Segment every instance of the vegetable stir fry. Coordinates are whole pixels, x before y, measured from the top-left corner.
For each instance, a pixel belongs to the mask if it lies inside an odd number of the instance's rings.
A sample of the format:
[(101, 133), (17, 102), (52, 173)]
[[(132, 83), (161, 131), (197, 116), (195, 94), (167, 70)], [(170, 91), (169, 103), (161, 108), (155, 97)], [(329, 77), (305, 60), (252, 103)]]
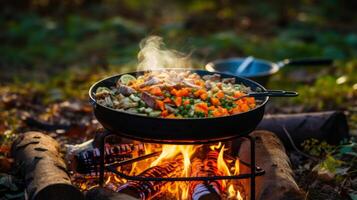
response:
[(195, 73), (188, 71), (181, 71), (170, 70), (166, 71), (154, 71), (148, 72), (141, 76), (135, 77), (131, 75), (127, 74), (121, 76), (116, 85), (110, 88), (102, 87), (97, 88), (95, 96), (98, 103), (111, 108), (137, 114), (154, 117), (171, 118), (194, 118), (217, 117), (230, 115), (248, 111), (256, 107), (256, 102), (254, 97), (248, 97), (236, 99), (250, 92), (250, 88), (240, 84), (236, 84), (234, 78), (221, 78), (219, 74), (201, 76)]

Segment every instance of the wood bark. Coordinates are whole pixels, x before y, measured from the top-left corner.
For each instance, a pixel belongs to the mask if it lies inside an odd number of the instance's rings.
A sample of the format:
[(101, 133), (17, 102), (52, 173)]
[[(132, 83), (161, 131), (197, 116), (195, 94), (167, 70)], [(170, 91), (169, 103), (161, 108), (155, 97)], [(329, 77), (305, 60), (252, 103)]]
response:
[[(256, 138), (256, 149), (255, 153), (256, 157), (256, 165), (265, 170), (265, 174), (262, 176), (256, 177), (256, 200), (304, 200), (304, 193), (299, 188), (293, 177), (293, 172), (290, 166), (290, 162), (283, 145), (279, 139), (274, 133), (266, 131), (255, 131), (250, 135)], [(247, 140), (243, 140), (239, 153), (240, 159), (250, 163), (250, 142)], [(250, 188), (249, 180), (241, 180), (242, 184), (245, 188), (244, 189), (246, 198), (250, 198), (249, 194)], [(241, 165), (240, 173), (250, 173), (250, 169)]]
[[(192, 200), (220, 200), (221, 198), (219, 194), (221, 193), (220, 188), (220, 184), (217, 182), (194, 181), (193, 181), (192, 181), (188, 183), (190, 190), (189, 188), (190, 195)], [(218, 171), (217, 166), (212, 166), (208, 159), (216, 161), (218, 156), (215, 156), (216, 154), (215, 153), (213, 158), (211, 157), (204, 160), (202, 160), (198, 158), (193, 159), (192, 163), (191, 164), (191, 172), (190, 176), (193, 177), (212, 176), (216, 175), (220, 175), (221, 174), (216, 174)]]
[[(81, 144), (75, 145), (67, 145), (67, 160), (70, 164), (69, 167), (74, 171), (81, 174), (90, 175), (95, 176), (99, 174), (99, 168), (100, 152), (99, 148), (94, 148), (91, 139), (87, 145), (87, 142)], [(140, 156), (144, 154), (144, 143), (138, 144), (117, 144), (113, 145), (109, 144), (105, 144), (104, 149), (105, 154), (104, 163), (109, 164), (125, 160), (135, 157)]]
[(11, 151), (13, 157), (15, 158), (15, 162), (19, 168), (26, 184), (26, 193), (27, 199), (34, 200), (49, 200), (47, 199), (56, 200), (77, 200), (84, 199), (83, 195), (76, 187), (72, 185), (69, 177), (65, 163), (60, 152), (60, 146), (53, 138), (39, 132), (26, 132), (14, 141)]
[[(163, 181), (128, 181), (128, 182), (120, 186), (117, 191), (119, 193), (126, 194), (131, 196), (135, 198), (144, 199), (150, 199), (154, 198), (159, 195), (163, 192), (161, 189), (164, 185), (170, 183)], [(177, 176), (182, 169), (183, 165), (183, 160), (181, 156), (171, 161), (164, 161), (159, 165), (149, 168), (140, 173), (139, 176), (144, 177), (172, 177)]]
[(256, 130), (267, 130), (272, 132), (276, 134), (284, 144), (286, 148), (290, 149), (292, 147), (287, 135), (284, 129), (284, 127), (291, 137), (295, 144), (298, 148), (305, 139), (314, 138), (320, 140), (324, 140), (331, 144), (338, 144), (342, 139), (349, 138), (349, 130), (346, 117), (342, 112), (334, 111), (329, 111), (327, 112), (304, 113), (298, 114), (290, 114), (270, 115), (266, 115), (258, 126)]

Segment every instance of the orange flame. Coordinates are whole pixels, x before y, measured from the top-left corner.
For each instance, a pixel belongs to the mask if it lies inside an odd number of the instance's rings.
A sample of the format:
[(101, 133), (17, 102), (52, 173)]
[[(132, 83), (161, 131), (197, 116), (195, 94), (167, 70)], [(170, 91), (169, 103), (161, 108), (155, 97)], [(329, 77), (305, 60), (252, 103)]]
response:
[[(176, 158), (180, 155), (182, 158), (182, 168), (179, 169), (179, 173), (173, 176), (190, 177), (191, 173), (191, 162), (196, 156), (194, 155), (202, 155), (202, 153), (195, 154), (199, 149), (203, 150), (202, 145), (167, 145), (145, 144), (145, 154), (161, 151), (161, 154), (157, 157), (144, 160), (134, 163), (130, 166), (118, 168), (118, 170), (123, 171), (130, 175), (137, 175), (145, 170)], [(214, 145), (210, 145), (209, 149), (217, 152), (217, 175), (231, 176), (232, 175), (239, 175), (240, 171), (240, 163), (239, 159), (229, 158), (225, 158), (225, 153), (227, 149), (224, 144), (220, 143)], [(186, 200), (191, 199), (189, 190), (190, 182), (172, 182), (165, 184), (159, 189), (165, 199), (167, 197)], [(232, 199), (243, 200), (240, 192), (234, 182), (235, 181), (221, 180), (221, 194), (223, 199)], [(113, 184), (118, 187), (128, 181), (113, 174), (108, 174), (105, 183), (107, 186), (113, 188)], [(86, 184), (80, 184), (81, 190), (87, 190), (91, 186)]]

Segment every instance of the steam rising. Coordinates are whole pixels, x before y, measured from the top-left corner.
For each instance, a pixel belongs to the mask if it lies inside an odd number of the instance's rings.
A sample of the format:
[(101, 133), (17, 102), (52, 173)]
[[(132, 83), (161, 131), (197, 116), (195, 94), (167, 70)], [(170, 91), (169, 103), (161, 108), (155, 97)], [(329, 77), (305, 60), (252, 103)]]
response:
[(139, 63), (137, 69), (140, 70), (153, 70), (163, 68), (186, 68), (191, 66), (191, 64), (188, 56), (182, 53), (175, 50), (168, 49), (166, 48), (162, 38), (158, 36), (150, 36), (140, 41), (140, 51), (138, 54), (138, 59)]

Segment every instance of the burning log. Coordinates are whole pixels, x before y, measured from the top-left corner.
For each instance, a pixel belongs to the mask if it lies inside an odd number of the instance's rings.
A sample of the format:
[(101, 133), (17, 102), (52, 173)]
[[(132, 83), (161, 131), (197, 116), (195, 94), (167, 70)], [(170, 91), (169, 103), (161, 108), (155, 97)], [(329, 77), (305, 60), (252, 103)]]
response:
[(65, 163), (60, 152), (60, 145), (52, 138), (39, 132), (27, 132), (15, 140), (12, 146), (11, 152), (13, 157), (15, 158), (15, 162), (20, 169), (21, 175), (23, 176), (26, 183), (26, 193), (29, 199), (34, 200), (38, 200), (59, 199), (57, 200), (66, 199), (71, 200), (84, 199), (83, 195), (77, 188), (72, 185), (68, 175)]
[(290, 135), (292, 140), (294, 141), (295, 145), (299, 146), (305, 139), (313, 138), (321, 140), (325, 140), (331, 144), (339, 144), (340, 141), (345, 138), (349, 138), (349, 131), (347, 122), (346, 117), (342, 112), (334, 111), (327, 112), (306, 113), (296, 114), (267, 115), (266, 115), (256, 129), (266, 130), (270, 131), (274, 133), (280, 138), (287, 148), (291, 148), (291, 143), (286, 132)]
[[(117, 192), (129, 195), (135, 198), (142, 199), (151, 199), (158, 195), (162, 192), (162, 187), (168, 182), (160, 181), (129, 181), (118, 188)], [(181, 172), (183, 164), (182, 161), (182, 157), (179, 157), (171, 161), (166, 161), (159, 165), (150, 168), (142, 172), (137, 176), (146, 177), (172, 177), (177, 175), (177, 172)]]
[[(221, 199), (220, 195), (221, 191), (220, 190), (220, 185), (222, 185), (218, 182), (210, 182), (210, 183), (202, 181), (194, 181), (190, 183), (190, 195), (192, 200), (219, 200)], [(207, 157), (203, 162), (202, 160), (197, 158), (193, 160), (191, 168), (191, 177), (196, 177), (211, 176), (218, 175), (219, 171), (218, 171), (216, 162), (217, 162), (218, 153), (214, 151), (212, 151), (208, 153)]]
[[(100, 149), (93, 147), (93, 139), (84, 143), (77, 145), (67, 145), (67, 158), (70, 162), (71, 169), (80, 174), (85, 174), (93, 176), (97, 176), (99, 173)], [(144, 154), (144, 144), (105, 144), (104, 151), (105, 151), (105, 155), (104, 159), (106, 164), (109, 164), (129, 159), (135, 156), (139, 156)]]
[[(275, 134), (267, 131), (254, 131), (251, 136), (256, 137), (256, 164), (261, 167), (266, 171), (265, 175), (256, 177), (256, 199), (273, 200), (291, 199), (296, 200), (304, 199), (304, 194), (299, 188), (293, 177), (293, 173), (291, 168), (289, 159), (285, 152), (284, 146)], [(250, 142), (246, 140), (242, 144), (239, 153), (239, 155), (242, 161), (250, 162)], [(245, 191), (250, 191), (249, 180), (242, 180), (242, 185), (246, 186)], [(240, 171), (242, 173), (250, 173), (250, 169), (242, 165)]]

